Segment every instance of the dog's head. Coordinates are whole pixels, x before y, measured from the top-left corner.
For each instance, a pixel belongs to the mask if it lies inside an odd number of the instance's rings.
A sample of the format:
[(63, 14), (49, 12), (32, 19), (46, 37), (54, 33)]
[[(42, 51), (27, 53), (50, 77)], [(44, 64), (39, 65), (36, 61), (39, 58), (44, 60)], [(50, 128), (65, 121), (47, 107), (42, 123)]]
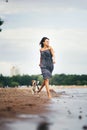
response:
[(32, 80), (32, 86), (36, 84), (36, 80)]

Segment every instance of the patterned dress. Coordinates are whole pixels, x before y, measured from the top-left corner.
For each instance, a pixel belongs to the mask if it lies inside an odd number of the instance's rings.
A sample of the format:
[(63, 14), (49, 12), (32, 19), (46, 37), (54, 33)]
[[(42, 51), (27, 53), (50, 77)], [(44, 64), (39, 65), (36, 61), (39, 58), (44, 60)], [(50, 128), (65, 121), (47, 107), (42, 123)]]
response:
[(40, 64), (42, 74), (44, 79), (48, 79), (51, 78), (53, 69), (54, 69), (54, 66), (51, 53), (49, 49), (48, 50), (40, 51), (41, 53), (41, 66)]

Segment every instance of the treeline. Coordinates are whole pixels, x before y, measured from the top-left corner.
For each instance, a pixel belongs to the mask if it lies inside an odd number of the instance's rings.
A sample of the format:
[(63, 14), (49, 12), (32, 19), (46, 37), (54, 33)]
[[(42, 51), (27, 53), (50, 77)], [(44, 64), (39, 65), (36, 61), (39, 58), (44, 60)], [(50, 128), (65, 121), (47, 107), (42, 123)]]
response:
[[(1, 73), (0, 78), (0, 87), (5, 87), (10, 86), (8, 87), (22, 86), (24, 85), (29, 86), (31, 85), (31, 81), (33, 80), (37, 80), (40, 81), (40, 86), (41, 84), (43, 79), (42, 75), (21, 75), (23, 76), (19, 75), (10, 77), (8, 76), (3, 76)], [(54, 74), (50, 80), (50, 84), (53, 85), (87, 85), (87, 75), (74, 75), (70, 74), (72, 75), (68, 74), (70, 75), (62, 74), (55, 74), (55, 76)]]

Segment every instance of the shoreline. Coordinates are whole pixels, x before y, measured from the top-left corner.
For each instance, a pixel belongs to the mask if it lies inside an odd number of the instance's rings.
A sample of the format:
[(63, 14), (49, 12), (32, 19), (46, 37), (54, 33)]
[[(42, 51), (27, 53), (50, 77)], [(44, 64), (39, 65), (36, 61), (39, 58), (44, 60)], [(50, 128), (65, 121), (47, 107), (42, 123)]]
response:
[[(46, 106), (49, 106), (51, 100), (50, 98), (49, 100), (46, 92), (44, 87), (43, 91), (39, 94), (32, 94), (31, 88), (27, 88), (28, 87), (24, 88), (0, 88), (0, 117), (5, 117), (5, 118), (7, 117), (11, 118), (11, 117), (15, 118), (18, 114), (37, 114), (48, 113), (49, 111), (48, 107)], [(87, 88), (87, 86), (64, 86), (60, 85), (62, 86), (50, 86), (50, 91), (53, 99), (54, 98), (59, 98), (63, 95), (65, 95), (64, 91), (61, 90), (66, 89), (73, 89), (78, 88), (76, 89), (81, 88)], [(58, 92), (58, 89), (62, 91), (60, 92)], [(57, 89), (57, 93), (56, 91)]]
[(9, 130), (22, 130), (26, 129), (28, 130), (30, 129), (35, 130), (39, 130), (39, 127), (47, 124), (51, 125), (47, 127), (49, 127), (52, 129), (59, 130), (57, 129), (64, 130), (62, 129), (79, 130), (84, 130), (84, 128), (87, 128), (87, 88), (79, 86), (81, 87), (74, 86), (73, 88), (68, 86), (64, 88), (62, 87), (64, 86), (56, 86), (56, 88), (53, 88), (52, 85), (50, 90), (52, 95), (52, 99), (48, 99), (46, 91), (43, 90), (39, 95), (35, 94), (35, 95), (31, 92), (30, 88), (4, 88), (0, 89), (0, 129), (4, 130), (8, 129)]

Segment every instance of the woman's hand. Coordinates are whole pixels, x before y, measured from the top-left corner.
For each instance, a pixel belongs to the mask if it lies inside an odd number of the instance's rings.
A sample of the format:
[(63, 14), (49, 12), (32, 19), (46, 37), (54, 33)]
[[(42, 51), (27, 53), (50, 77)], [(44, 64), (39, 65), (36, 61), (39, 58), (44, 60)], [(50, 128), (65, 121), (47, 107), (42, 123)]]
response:
[(57, 63), (55, 61), (55, 57), (52, 57), (53, 64)]
[(41, 64), (38, 65), (41, 66)]
[(53, 65), (54, 64), (57, 62), (53, 61)]

